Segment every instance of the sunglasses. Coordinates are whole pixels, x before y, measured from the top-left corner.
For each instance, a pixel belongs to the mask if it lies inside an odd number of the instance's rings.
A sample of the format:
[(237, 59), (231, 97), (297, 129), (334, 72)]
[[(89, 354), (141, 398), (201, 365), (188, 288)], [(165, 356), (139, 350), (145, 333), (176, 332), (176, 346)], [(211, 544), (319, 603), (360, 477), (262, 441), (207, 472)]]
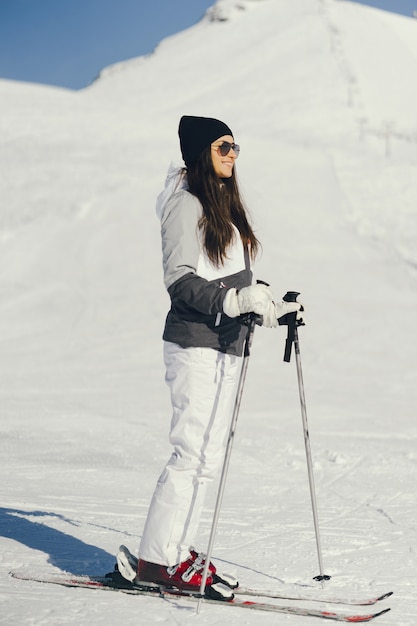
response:
[(217, 146), (213, 145), (212, 147), (216, 149), (220, 154), (222, 157), (227, 156), (232, 148), (235, 153), (236, 153), (236, 157), (238, 157), (240, 150), (240, 146), (234, 143), (230, 143), (225, 141), (219, 146)]

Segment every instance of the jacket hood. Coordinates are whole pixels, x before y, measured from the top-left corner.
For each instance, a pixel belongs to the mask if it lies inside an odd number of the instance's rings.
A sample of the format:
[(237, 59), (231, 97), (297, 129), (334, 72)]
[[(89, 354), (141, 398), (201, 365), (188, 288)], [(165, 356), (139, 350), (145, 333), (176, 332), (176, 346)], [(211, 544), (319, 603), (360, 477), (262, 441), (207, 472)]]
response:
[(162, 220), (167, 203), (172, 195), (179, 191), (188, 189), (187, 179), (184, 172), (184, 168), (178, 166), (173, 163), (171, 163), (168, 170), (167, 177), (166, 177), (164, 190), (158, 195), (156, 203), (156, 212), (159, 220)]

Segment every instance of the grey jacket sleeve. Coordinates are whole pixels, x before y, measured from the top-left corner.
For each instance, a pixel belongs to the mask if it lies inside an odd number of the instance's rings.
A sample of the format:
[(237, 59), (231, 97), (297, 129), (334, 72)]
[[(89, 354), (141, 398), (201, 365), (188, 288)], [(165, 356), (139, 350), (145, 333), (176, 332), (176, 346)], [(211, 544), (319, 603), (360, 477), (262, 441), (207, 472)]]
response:
[(200, 253), (198, 222), (202, 214), (202, 208), (198, 199), (187, 191), (180, 191), (173, 195), (167, 203), (161, 222), (164, 281), (174, 307), (183, 310), (193, 311), (207, 315), (211, 315), (221, 312), (224, 298), (227, 290), (221, 287), (218, 281), (208, 281), (196, 274)]
[(202, 208), (197, 198), (186, 191), (180, 191), (171, 196), (166, 205), (161, 220), (162, 253), (163, 259), (164, 282), (167, 289), (180, 278), (186, 274), (197, 271), (200, 252), (198, 233), (198, 223), (202, 213)]

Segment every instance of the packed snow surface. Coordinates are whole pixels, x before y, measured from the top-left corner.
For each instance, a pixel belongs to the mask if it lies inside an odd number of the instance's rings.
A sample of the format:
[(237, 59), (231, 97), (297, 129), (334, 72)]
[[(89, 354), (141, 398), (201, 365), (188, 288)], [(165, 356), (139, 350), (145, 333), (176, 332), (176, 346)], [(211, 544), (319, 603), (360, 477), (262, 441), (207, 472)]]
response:
[[(378, 619), (379, 625), (414, 626), (416, 613), (417, 366), (416, 361), (417, 261), (417, 21), (340, 0), (222, 0), (213, 6), (199, 24), (162, 42), (153, 54), (107, 68), (95, 83), (79, 92), (7, 81), (0, 81), (0, 197), (0, 392), (1, 396), (0, 623), (24, 626), (174, 624), (178, 625), (317, 624), (317, 619), (236, 611), (206, 605), (197, 618), (190, 603), (49, 586), (12, 579), (8, 572), (102, 574), (112, 568), (117, 547), (123, 542), (136, 552), (154, 484), (170, 452), (167, 436), (171, 410), (164, 380), (161, 334), (169, 302), (162, 279), (159, 225), (153, 209), (170, 161), (181, 163), (176, 130), (181, 114), (206, 115), (226, 120), (241, 146), (238, 174), (263, 250), (254, 275), (270, 283), (278, 297), (296, 289), (305, 305), (307, 325), (299, 330), (325, 573), (333, 576), (323, 591), (311, 578), (319, 573), (306, 466), (295, 363), (283, 363), (285, 329), (256, 329), (214, 553), (217, 566), (238, 576), (245, 585), (352, 596), (394, 591), (390, 613)], [(202, 521), (198, 550), (207, 547), (215, 494), (214, 485)]]

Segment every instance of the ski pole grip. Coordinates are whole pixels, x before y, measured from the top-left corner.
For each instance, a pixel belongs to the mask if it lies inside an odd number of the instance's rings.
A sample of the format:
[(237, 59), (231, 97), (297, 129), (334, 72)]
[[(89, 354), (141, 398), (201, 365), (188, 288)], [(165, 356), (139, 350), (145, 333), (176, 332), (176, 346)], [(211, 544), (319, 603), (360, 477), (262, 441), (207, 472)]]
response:
[(291, 291), (290, 291), (286, 293), (286, 294), (283, 298), (284, 301), (289, 302), (295, 302), (297, 301), (297, 297), (301, 294), (299, 292)]
[[(279, 325), (287, 325), (288, 328), (284, 354), (284, 362), (290, 362), (293, 342), (294, 343), (296, 323), (296, 317), (297, 315), (295, 311), (294, 313), (289, 313), (279, 319)], [(284, 301), (289, 302), (296, 302), (300, 292), (288, 291), (283, 298)]]

